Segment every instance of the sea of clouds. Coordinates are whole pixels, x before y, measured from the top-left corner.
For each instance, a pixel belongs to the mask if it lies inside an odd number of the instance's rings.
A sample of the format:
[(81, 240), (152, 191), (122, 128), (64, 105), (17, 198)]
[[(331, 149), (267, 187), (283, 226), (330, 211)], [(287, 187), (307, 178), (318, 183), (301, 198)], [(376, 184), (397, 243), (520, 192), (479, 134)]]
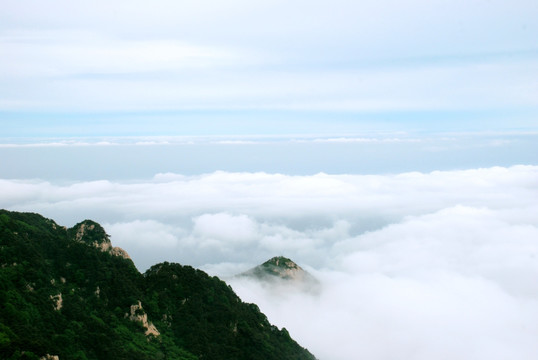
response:
[[(12, 210), (38, 212), (68, 227), (87, 218), (101, 222), (115, 245), (126, 249), (141, 272), (158, 261), (174, 261), (199, 267), (228, 281), (243, 300), (257, 303), (273, 324), (286, 327), (295, 339), (322, 360), (367, 359), (538, 359), (538, 166), (515, 166), (425, 173), (413, 172), (389, 175), (329, 175), (293, 176), (280, 174), (216, 172), (197, 176), (185, 176), (171, 173), (159, 174), (147, 181), (90, 181), (65, 184), (34, 180), (0, 180), (0, 207)], [(291, 288), (274, 288), (232, 276), (277, 255), (283, 255), (292, 259), (319, 279), (322, 285), (320, 292), (305, 292)]]

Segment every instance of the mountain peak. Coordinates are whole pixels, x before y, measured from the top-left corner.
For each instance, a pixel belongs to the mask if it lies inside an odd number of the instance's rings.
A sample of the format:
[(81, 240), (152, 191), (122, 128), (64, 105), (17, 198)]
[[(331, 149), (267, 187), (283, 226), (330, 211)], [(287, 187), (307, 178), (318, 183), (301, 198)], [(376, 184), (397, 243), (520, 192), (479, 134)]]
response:
[(110, 240), (109, 236), (101, 225), (91, 220), (85, 220), (75, 225), (72, 229), (70, 229), (71, 236), (73, 240), (97, 247), (103, 246), (103, 244), (110, 244)]
[(272, 258), (263, 263), (262, 266), (271, 266), (271, 265), (279, 268), (292, 269), (300, 269), (300, 267), (294, 262), (290, 259), (283, 256), (276, 256)]
[(90, 220), (85, 220), (73, 226), (73, 228), (69, 229), (69, 233), (72, 240), (86, 244), (90, 246), (95, 247), (105, 252), (109, 252), (113, 255), (120, 256), (129, 260), (130, 258), (126, 251), (118, 247), (113, 247), (109, 236), (101, 225), (94, 221)]
[(320, 284), (317, 279), (290, 259), (283, 256), (276, 256), (257, 266), (238, 275), (242, 277), (246, 277), (272, 284), (278, 283), (291, 285), (309, 291), (317, 291)]

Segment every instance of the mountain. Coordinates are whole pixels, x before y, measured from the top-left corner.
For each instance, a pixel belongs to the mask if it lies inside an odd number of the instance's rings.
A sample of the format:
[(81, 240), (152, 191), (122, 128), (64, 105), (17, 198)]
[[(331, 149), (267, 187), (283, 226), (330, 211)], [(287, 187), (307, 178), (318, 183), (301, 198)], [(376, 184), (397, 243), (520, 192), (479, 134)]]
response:
[(289, 285), (304, 290), (315, 291), (319, 290), (320, 283), (317, 279), (294, 262), (288, 258), (281, 256), (276, 256), (266, 261), (266, 262), (238, 275), (240, 277), (244, 277), (270, 284)]
[(112, 246), (109, 236), (98, 223), (86, 220), (68, 229), (38, 214), (11, 212), (0, 209), (0, 359), (113, 359), (138, 360), (147, 359), (210, 360), (229, 359), (246, 360), (267, 359), (314, 360), (314, 356), (295, 342), (286, 330), (271, 325), (255, 304), (243, 303), (226, 283), (197, 269), (168, 262), (155, 265), (143, 274), (138, 271), (125, 251)]

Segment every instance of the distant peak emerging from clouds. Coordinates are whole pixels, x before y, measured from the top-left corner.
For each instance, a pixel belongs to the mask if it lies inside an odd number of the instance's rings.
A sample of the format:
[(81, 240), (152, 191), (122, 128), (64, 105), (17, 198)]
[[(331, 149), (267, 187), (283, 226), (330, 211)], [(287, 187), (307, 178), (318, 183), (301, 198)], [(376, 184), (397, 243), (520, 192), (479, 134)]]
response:
[(277, 283), (289, 285), (300, 288), (304, 290), (314, 290), (318, 288), (320, 284), (318, 280), (312, 275), (306, 271), (290, 259), (283, 256), (276, 256), (266, 261), (266, 262), (238, 275), (241, 277), (245, 277), (271, 284), (277, 284)]

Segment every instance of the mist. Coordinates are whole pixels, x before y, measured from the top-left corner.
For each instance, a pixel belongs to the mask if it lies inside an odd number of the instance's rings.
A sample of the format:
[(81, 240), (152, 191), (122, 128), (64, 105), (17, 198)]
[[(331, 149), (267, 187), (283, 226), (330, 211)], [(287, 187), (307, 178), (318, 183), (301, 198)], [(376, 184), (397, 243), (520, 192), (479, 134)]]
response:
[[(218, 172), (193, 176), (165, 173), (144, 181), (90, 181), (65, 184), (36, 180), (0, 180), (1, 207), (11, 210), (38, 212), (62, 225), (71, 226), (87, 218), (100, 222), (111, 236), (114, 246), (125, 248), (141, 272), (159, 261), (172, 261), (199, 267), (226, 280), (244, 301), (255, 302), (274, 324), (287, 329), (293, 337), (322, 360), (355, 359), (499, 359), (532, 358), (538, 356), (538, 233), (538, 166), (512, 166), (452, 171), (414, 172), (386, 175), (331, 175), (322, 173), (308, 176), (244, 172), (240, 173)], [(233, 276), (277, 255), (289, 257), (316, 277), (322, 284), (318, 292), (303, 292), (301, 288), (268, 286)]]

